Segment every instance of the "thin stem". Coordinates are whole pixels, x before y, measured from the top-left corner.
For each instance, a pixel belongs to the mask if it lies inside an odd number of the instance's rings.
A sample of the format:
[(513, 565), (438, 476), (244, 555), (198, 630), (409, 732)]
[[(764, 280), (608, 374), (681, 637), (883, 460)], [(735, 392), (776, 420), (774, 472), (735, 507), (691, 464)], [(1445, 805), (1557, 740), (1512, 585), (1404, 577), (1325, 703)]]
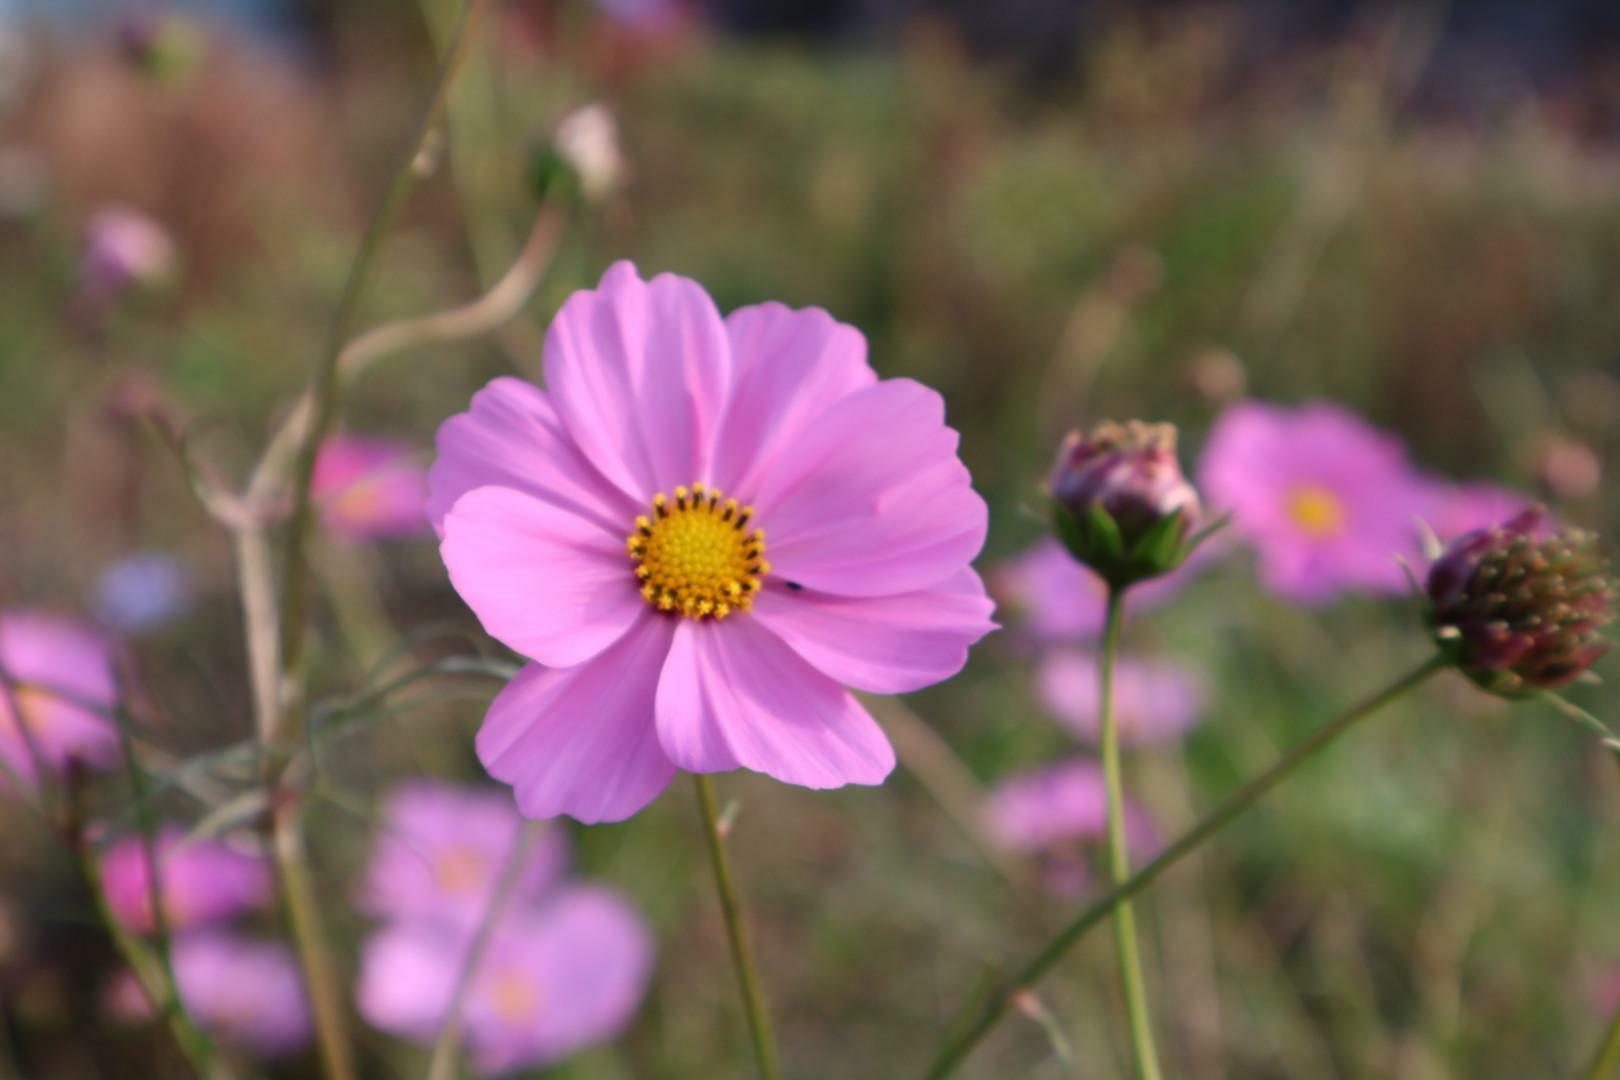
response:
[(330, 950), (317, 895), (306, 858), (296, 802), (288, 798), (271, 808), (271, 846), (281, 895), (315, 1021), (317, 1041), (324, 1074), (332, 1080), (351, 1080), (357, 1075), (347, 1029), (344, 994)]
[(1620, 1072), (1620, 1008), (1617, 1008), (1607, 1027), (1603, 1040), (1588, 1066), (1581, 1075), (1587, 1080), (1607, 1080)]
[(701, 814), (716, 881), (716, 885), (739, 983), (747, 1014), (758, 1070), (762, 1080), (778, 1080), (780, 1072), (776, 1047), (764, 995), (761, 990), (750, 940), (745, 924), (738, 891), (733, 878), (720, 826), (717, 801), (712, 780), (706, 774), (693, 774)]
[(178, 1002), (178, 987), (162, 961), (154, 958), (141, 941), (126, 929), (113, 911), (108, 900), (96, 851), (80, 827), (75, 824), (70, 841), (99, 914), (122, 958), (139, 983), (144, 993), (166, 1023), (178, 1046), (199, 1077), (214, 1076), (212, 1045), (208, 1037), (195, 1026)]
[(1449, 665), (1445, 659), (1437, 656), (1345, 711), (1294, 746), (1270, 769), (1246, 783), (1145, 867), (1074, 919), (1039, 953), (989, 996), (977, 1020), (940, 1049), (926, 1075), (935, 1080), (950, 1075), (966, 1058), (970, 1051), (1003, 1016), (1016, 992), (1037, 983), (1087, 932), (1114, 912), (1116, 908), (1144, 890), (1163, 873), (1213, 836), (1301, 766), (1344, 734), (1359, 721), (1370, 716)]
[[(280, 668), (284, 677), (299, 670), (302, 664), (309, 582), (306, 554), (313, 518), (311, 490), (317, 450), (337, 418), (340, 397), (339, 358), (350, 335), (353, 320), (383, 238), (403, 204), (416, 176), (413, 164), (440, 119), (450, 89), (470, 49), (474, 28), (489, 5), (489, 0), (467, 0), (456, 35), (444, 59), (418, 126), (389, 182), (369, 224), (351, 268), (312, 379), (313, 415), (297, 455), (292, 512), (286, 541), (281, 598), (281, 633)], [(280, 702), (282, 738), (287, 740), (296, 717), (299, 694), (289, 693)]]
[(404, 202), (415, 175), (412, 165), (432, 131), (438, 126), (448, 93), (469, 50), (475, 27), (490, 0), (467, 0), (456, 36), (445, 57), (416, 130), (373, 215), (351, 268), (311, 381), (312, 416), (297, 453), (291, 518), (287, 529), (279, 606), (269, 611), (249, 611), (249, 633), (254, 633), (253, 615), (279, 616), (279, 649), (269, 641), (255, 644), (255, 675), (260, 675), (260, 656), (275, 656), (278, 686), (255, 686), (256, 703), (264, 703), (270, 711), (258, 718), (265, 749), (262, 781), (270, 809), (271, 849), (314, 1016), (323, 1069), (330, 1080), (348, 1080), (356, 1075), (341, 992), (305, 854), (296, 793), (282, 790), (282, 781), (303, 727), (302, 655), (307, 638), (307, 608), (310, 580), (307, 552), (313, 519), (311, 491), (317, 450), (337, 419), (342, 384), (339, 361), (382, 240)]
[[(1113, 699), (1113, 682), (1124, 618), (1125, 589), (1109, 588), (1102, 650), (1099, 659), (1099, 712), (1102, 734), (1102, 752), (1108, 803), (1108, 857), (1111, 880), (1117, 889), (1131, 877), (1126, 829), (1124, 791), (1119, 757), (1118, 728)], [(1145, 1080), (1158, 1080), (1160, 1074), (1143, 977), (1133, 906), (1122, 902), (1115, 913), (1114, 925), (1119, 972), (1126, 1004), (1137, 1075)]]
[(454, 1080), (464, 1027), (463, 1019), (466, 1002), (493, 937), (518, 882), (529, 862), (527, 856), (541, 830), (548, 826), (543, 822), (527, 821), (516, 834), (485, 908), (480, 923), (463, 959), (446, 1013), (433, 1048), (426, 1080)]

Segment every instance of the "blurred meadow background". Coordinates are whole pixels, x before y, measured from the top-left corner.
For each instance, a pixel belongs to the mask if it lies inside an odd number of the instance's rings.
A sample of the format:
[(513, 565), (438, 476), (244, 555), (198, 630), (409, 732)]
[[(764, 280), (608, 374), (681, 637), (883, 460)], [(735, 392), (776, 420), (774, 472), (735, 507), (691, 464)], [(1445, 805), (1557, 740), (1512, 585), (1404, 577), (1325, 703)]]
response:
[[(387, 356), (351, 388), (341, 427), (430, 461), (435, 428), (496, 374), (538, 378), (541, 333), (562, 300), (620, 258), (699, 279), (724, 310), (767, 300), (822, 307), (865, 333), (876, 370), (938, 387), (993, 520), (981, 568), (995, 588), (1043, 532), (1040, 484), (1063, 432), (1108, 416), (1173, 420), (1191, 471), (1213, 422), (1234, 402), (1335, 400), (1403, 440), (1416, 467), (1454, 481), (1487, 481), (1548, 503), (1560, 519), (1616, 535), (1620, 429), (1620, 15), (1607, 3), (798, 3), (507, 0), (484, 23), (360, 308), (361, 327), (472, 301), (511, 265), (548, 197), (557, 245), (533, 299), (487, 338)], [(419, 115), (459, 5), (451, 0), (300, 0), (154, 6), (0, 0), (0, 608), (49, 610), (101, 624), (120, 642), (158, 816), (252, 854), (251, 702), (232, 549), (148, 419), (172, 419), (195, 457), (238, 484), (308, 378), (367, 218)], [(1545, 706), (1502, 706), (1448, 673), (1357, 733), (1155, 887), (1139, 907), (1165, 1065), (1173, 1077), (1524, 1077), (1566, 1074), (1588, 1056), (1620, 995), (1620, 784), (1590, 739)], [(791, 1077), (919, 1075), (959, 1002), (985, 974), (1031, 954), (1096, 885), (1052, 882), (1046, 861), (997, 844), (984, 800), (1007, 777), (1095, 752), (1056, 718), (1038, 679), (1051, 650), (1004, 589), (996, 633), (952, 682), (880, 707), (902, 762), (886, 786), (817, 793), (741, 773), (723, 777), (736, 859)], [(378, 923), (356, 900), (390, 791), (425, 776), (498, 794), (471, 750), (493, 682), (445, 673), (379, 696), (368, 691), (448, 656), (502, 657), (451, 589), (428, 531), (357, 538), (329, 522), (317, 539), (310, 850), (346, 988)], [(1184, 734), (1131, 750), (1131, 786), (1154, 833), (1166, 839), (1334, 711), (1408, 668), (1430, 648), (1413, 602), (1356, 594), (1310, 608), (1265, 591), (1237, 543), (1164, 602), (1136, 613), (1126, 649), (1191, 673), (1202, 699)], [(679, 782), (648, 811), (619, 826), (554, 826), (570, 836), (574, 874), (620, 891), (656, 938), (650, 989), (623, 1033), (530, 1075), (669, 1078), (747, 1076), (747, 1043), (690, 792)], [(57, 837), (13, 799), (0, 808), (0, 1069), (25, 1078), (186, 1075), (167, 1033), (112, 1000), (120, 965), (77, 868)], [(1095, 934), (991, 1036), (965, 1076), (1126, 1076), (1129, 1060), (1108, 935)], [(559, 177), (558, 123), (595, 102), (609, 108), (622, 159), (597, 191)], [(356, 1019), (364, 1076), (422, 1075), (426, 1049)], [(94, 813), (116, 833), (133, 827), (127, 778), (114, 769), (93, 787)], [(240, 1052), (245, 1073), (316, 1075), (312, 1049)], [(129, 213), (141, 220), (136, 258), (106, 236)], [(277, 937), (274, 906), (245, 915), (243, 934)], [(1572, 697), (1613, 720), (1613, 694), (1583, 686)]]

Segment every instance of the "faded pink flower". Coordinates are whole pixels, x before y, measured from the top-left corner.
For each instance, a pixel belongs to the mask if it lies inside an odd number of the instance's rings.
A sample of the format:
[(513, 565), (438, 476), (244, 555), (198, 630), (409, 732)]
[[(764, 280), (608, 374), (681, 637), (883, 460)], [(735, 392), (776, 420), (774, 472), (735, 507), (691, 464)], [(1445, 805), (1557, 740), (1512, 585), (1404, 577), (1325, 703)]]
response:
[[(445, 919), (461, 923), (476, 923), (485, 913), (523, 823), (508, 797), (493, 791), (460, 788), (422, 779), (398, 787), (388, 798), (376, 844), (359, 899), (360, 908), (374, 915), (411, 919)], [(550, 827), (531, 846), (514, 894), (519, 898), (535, 900), (551, 888), (565, 871), (568, 858), (566, 839), (559, 828)]]
[[(159, 867), (159, 881), (164, 912), (169, 930), (178, 931), (211, 923), (266, 905), (273, 886), (265, 859), (240, 852), (217, 840), (197, 839), (185, 843), (185, 829), (167, 825), (152, 840)], [(141, 835), (130, 835), (111, 844), (101, 855), (101, 872), (110, 908), (124, 926), (142, 933), (154, 930), (146, 846)]]
[(110, 642), (96, 629), (68, 618), (33, 611), (13, 610), (0, 613), (0, 755), (8, 774), (0, 780), (0, 791), (9, 787), (13, 776), (30, 785), (39, 784), (42, 770), (51, 777), (63, 775), (71, 763), (99, 769), (111, 768), (121, 760), (119, 734), (109, 714), (119, 698)]
[[(1070, 640), (1097, 637), (1103, 626), (1107, 586), (1097, 574), (1080, 563), (1055, 539), (1040, 540), (1022, 554), (1002, 564), (992, 572), (991, 584), (998, 599), (1016, 611), (1031, 634), (1039, 640)], [(1151, 607), (1163, 603), (1207, 562), (1214, 548), (1208, 543), (1198, 548), (1182, 567), (1163, 576), (1146, 581), (1131, 588), (1128, 601), (1133, 611)]]
[(993, 628), (990, 602), (970, 564), (984, 541), (988, 514), (961, 461), (938, 394), (908, 379), (877, 380), (858, 332), (821, 312), (765, 303), (722, 317), (697, 283), (667, 274), (644, 283), (629, 263), (617, 263), (595, 288), (568, 299), (548, 332), (544, 360), (547, 392), (511, 378), (497, 379), (440, 430), (429, 505), (451, 581), (490, 634), (532, 661), (494, 701), (478, 738), (478, 754), (492, 775), (514, 785), (520, 811), (533, 818), (564, 814), (589, 822), (625, 819), (652, 800), (679, 768), (702, 773), (745, 767), (806, 788), (880, 783), (895, 764), (882, 729), (844, 686), (876, 693), (908, 692), (950, 677), (965, 664), (969, 646)]
[(1269, 590), (1300, 603), (1324, 603), (1345, 592), (1397, 593), (1407, 588), (1397, 557), (1409, 553), (1415, 524), (1428, 505), (1424, 485), (1408, 463), (1403, 445), (1337, 405), (1318, 401), (1294, 409), (1251, 400), (1226, 409), (1211, 432), (1202, 455), (1199, 485), (1212, 512), (1231, 512), (1232, 531), (1256, 549), (1261, 583)]
[(339, 434), (325, 441), (317, 457), (311, 490), (324, 526), (350, 543), (410, 536), (427, 532), (426, 504), (427, 494), (426, 470), (415, 462), (415, 451), (409, 444), (396, 440)]
[[(473, 1069), (482, 1076), (552, 1064), (585, 1047), (611, 1039), (629, 1024), (645, 993), (652, 967), (654, 941), (637, 912), (613, 891), (593, 886), (564, 886), (539, 907), (514, 906), (496, 928), (473, 980), (464, 1008), (465, 1038)], [(423, 1044), (432, 1044), (442, 1027), (456, 984), (467, 959), (471, 927), (425, 921), (402, 921), (378, 931), (365, 944), (357, 993), (360, 1012), (373, 1026)]]
[(79, 271), (79, 290), (84, 302), (94, 308), (104, 307), (132, 288), (157, 286), (174, 274), (178, 261), (175, 246), (167, 230), (145, 214), (124, 206), (108, 206), (93, 213), (86, 226), (85, 245)]
[[(1175, 740), (1199, 721), (1208, 697), (1205, 682), (1197, 672), (1170, 661), (1125, 657), (1116, 662), (1114, 683), (1115, 713), (1121, 742), (1140, 745)], [(1097, 659), (1094, 655), (1071, 649), (1056, 649), (1042, 659), (1037, 674), (1037, 686), (1042, 703), (1072, 732), (1092, 743), (1100, 739)]]
[[(1099, 765), (1088, 759), (1072, 759), (1055, 765), (1015, 774), (995, 785), (984, 808), (985, 824), (991, 836), (1007, 848), (1039, 856), (1048, 887), (1060, 895), (1073, 896), (1085, 891), (1089, 883), (1088, 854), (1106, 844), (1108, 824), (1108, 804), (1104, 774)], [(1151, 854), (1159, 845), (1158, 835), (1142, 808), (1127, 800), (1125, 811), (1127, 845), (1138, 855)]]
[(198, 930), (179, 938), (173, 943), (172, 960), (181, 1003), (206, 1032), (269, 1059), (296, 1052), (308, 1043), (312, 1027), (300, 971), (289, 949), (278, 943), (257, 941), (214, 930)]

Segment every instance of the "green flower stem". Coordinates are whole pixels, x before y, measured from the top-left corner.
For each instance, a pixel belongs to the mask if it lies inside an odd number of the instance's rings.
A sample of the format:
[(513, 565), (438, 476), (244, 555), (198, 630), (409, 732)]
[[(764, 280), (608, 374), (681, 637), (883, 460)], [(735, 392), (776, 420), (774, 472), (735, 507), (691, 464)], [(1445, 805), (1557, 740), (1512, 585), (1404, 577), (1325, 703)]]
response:
[[(1111, 880), (1117, 889), (1128, 881), (1130, 873), (1123, 786), (1119, 756), (1118, 728), (1113, 699), (1113, 679), (1123, 625), (1125, 589), (1109, 588), (1102, 651), (1099, 658), (1099, 712), (1102, 735), (1102, 752), (1108, 803), (1108, 857)], [(1117, 960), (1126, 1004), (1137, 1075), (1144, 1080), (1159, 1080), (1160, 1074), (1143, 976), (1133, 908), (1128, 902), (1119, 904), (1114, 920)]]
[(747, 1016), (759, 1073), (763, 1080), (778, 1080), (780, 1072), (776, 1047), (766, 1003), (762, 992), (751, 945), (720, 827), (717, 800), (711, 778), (704, 774), (693, 774), (701, 814), (716, 881), (716, 885)]
[(1620, 1073), (1620, 1008), (1617, 1008), (1609, 1023), (1602, 1042), (1590, 1063), (1581, 1075), (1588, 1080), (1606, 1080)]
[(1019, 991), (1038, 982), (1086, 933), (1229, 823), (1301, 766), (1363, 719), (1370, 716), (1449, 665), (1445, 659), (1437, 656), (1334, 718), (1292, 748), (1266, 772), (1248, 782), (1146, 866), (1072, 921), (1039, 953), (989, 995), (976, 1020), (946, 1041), (926, 1074), (935, 1079), (950, 1075), (966, 1058), (975, 1045), (1000, 1020)]

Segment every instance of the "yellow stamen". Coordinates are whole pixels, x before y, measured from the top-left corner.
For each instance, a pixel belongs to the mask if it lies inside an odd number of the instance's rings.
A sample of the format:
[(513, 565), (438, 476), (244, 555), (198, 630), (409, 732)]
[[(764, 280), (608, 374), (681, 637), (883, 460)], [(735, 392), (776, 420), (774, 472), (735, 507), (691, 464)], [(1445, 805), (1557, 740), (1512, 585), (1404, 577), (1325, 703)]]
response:
[(1295, 524), (1308, 535), (1319, 538), (1327, 538), (1341, 533), (1346, 525), (1347, 513), (1345, 505), (1337, 493), (1323, 486), (1308, 484), (1294, 489), (1288, 499), (1288, 512)]
[(673, 502), (662, 493), (653, 496), (654, 517), (638, 516), (627, 544), (642, 597), (657, 610), (695, 619), (724, 619), (739, 610), (748, 611), (771, 565), (764, 560), (765, 539), (763, 530), (746, 527), (756, 511), (702, 483), (675, 488)]

